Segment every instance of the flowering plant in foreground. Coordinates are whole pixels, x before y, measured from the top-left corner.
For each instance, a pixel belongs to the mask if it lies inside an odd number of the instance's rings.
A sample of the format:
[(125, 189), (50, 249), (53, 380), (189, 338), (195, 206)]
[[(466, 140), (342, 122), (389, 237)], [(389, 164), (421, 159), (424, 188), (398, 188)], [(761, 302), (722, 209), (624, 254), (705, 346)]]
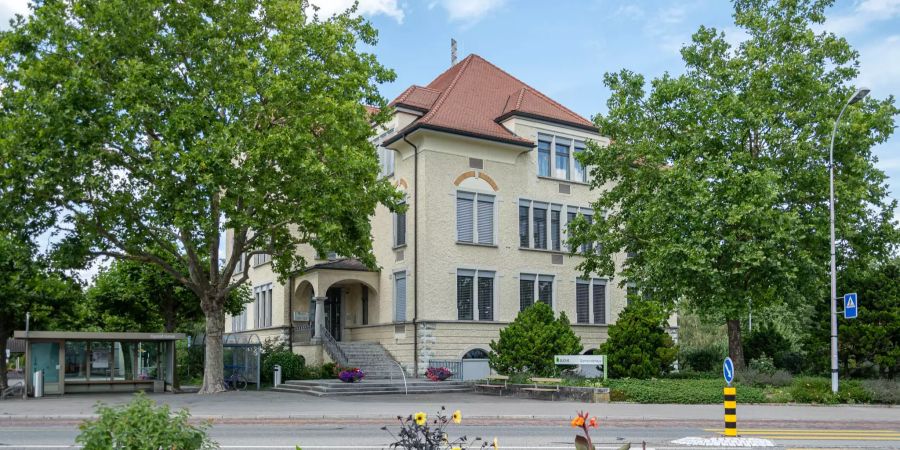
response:
[(445, 367), (429, 367), (426, 371), (426, 377), (433, 381), (442, 381), (452, 376), (453, 372), (449, 369)]
[(577, 416), (570, 422), (573, 427), (582, 429), (584, 435), (576, 435), (575, 442), (576, 450), (595, 450), (589, 432), (590, 427), (596, 428), (598, 423), (596, 416), (591, 418), (588, 412), (579, 412)]
[(479, 436), (470, 441), (466, 435), (451, 441), (449, 436), (444, 430), (451, 423), (460, 424), (462, 420), (461, 411), (457, 410), (448, 416), (446, 412), (446, 408), (442, 406), (430, 422), (427, 414), (423, 412), (418, 412), (405, 418), (401, 416), (396, 417), (402, 427), (396, 435), (389, 430), (387, 426), (381, 428), (394, 437), (394, 442), (389, 445), (391, 449), (419, 450), (460, 450), (469, 449), (474, 442), (482, 441), (480, 448), (485, 449), (491, 447), (495, 450), (499, 447), (496, 439), (491, 443), (483, 441)]
[(361, 370), (357, 368), (352, 368), (343, 370), (339, 373), (338, 377), (341, 381), (350, 383), (358, 381), (365, 377), (365, 373)]

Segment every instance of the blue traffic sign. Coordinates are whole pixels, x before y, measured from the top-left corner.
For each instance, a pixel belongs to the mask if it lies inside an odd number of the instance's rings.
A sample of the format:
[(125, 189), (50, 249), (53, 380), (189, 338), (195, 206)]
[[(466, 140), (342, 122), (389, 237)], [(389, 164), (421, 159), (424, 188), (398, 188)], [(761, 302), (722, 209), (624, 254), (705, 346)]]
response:
[(723, 364), (723, 373), (726, 383), (730, 386), (734, 378), (734, 365), (732, 360), (730, 357), (726, 357)]
[(850, 319), (857, 318), (858, 312), (858, 307), (857, 294), (855, 293), (844, 294), (844, 312), (845, 318)]

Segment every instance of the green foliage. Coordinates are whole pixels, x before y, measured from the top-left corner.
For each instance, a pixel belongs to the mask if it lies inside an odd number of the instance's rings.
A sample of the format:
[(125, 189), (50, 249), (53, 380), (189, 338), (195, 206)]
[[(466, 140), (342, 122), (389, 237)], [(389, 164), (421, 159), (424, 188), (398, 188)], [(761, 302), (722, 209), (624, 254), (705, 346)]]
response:
[(490, 342), (489, 362), (491, 367), (499, 373), (508, 374), (520, 372), (528, 372), (540, 376), (550, 376), (558, 374), (559, 369), (554, 363), (554, 356), (562, 354), (579, 354), (582, 350), (580, 339), (574, 333), (564, 312), (556, 319), (550, 305), (538, 302), (518, 314), (515, 320), (508, 326), (500, 330), (499, 340)]
[(47, 259), (38, 254), (35, 245), (24, 237), (23, 233), (9, 232), (0, 230), (0, 389), (7, 387), (7, 377), (5, 351), (7, 339), (12, 337), (14, 330), (25, 328), (26, 312), (31, 314), (30, 329), (57, 329), (61, 325), (70, 323), (75, 314), (75, 307), (82, 298), (81, 286), (74, 280), (50, 266)]
[[(367, 50), (377, 43), (377, 30), (352, 10), (324, 18), (307, 15), (304, 2), (289, 0), (179, 1), (111, 0), (86, 4), (75, 0), (31, 3), (34, 12), (16, 19), (9, 29), (0, 33), (0, 194), (0, 211), (21, 209), (36, 217), (32, 223), (65, 225), (58, 248), (61, 258), (74, 263), (101, 255), (156, 265), (196, 295), (207, 318), (209, 357), (221, 360), (220, 338), (229, 293), (246, 281), (252, 256), (271, 253), (274, 271), (282, 277), (307, 266), (300, 245), (353, 257), (375, 268), (369, 220), (378, 205), (402, 209), (398, 191), (380, 175), (376, 148), (370, 140), (375, 127), (389, 119), (387, 104), (377, 87), (395, 76)], [(221, 361), (207, 361), (203, 393), (221, 390)], [(377, 106), (382, 112), (370, 115), (365, 105)], [(218, 254), (223, 243), (229, 254)], [(163, 254), (179, 263), (174, 267)]]
[(601, 353), (607, 354), (609, 362), (609, 376), (616, 378), (646, 378), (657, 377), (670, 371), (677, 354), (677, 349), (664, 327), (668, 314), (654, 302), (638, 300), (630, 302), (620, 314), (615, 323), (608, 328), (609, 338), (601, 345)]
[(773, 359), (769, 357), (764, 353), (751, 361), (748, 367), (750, 369), (752, 369), (762, 373), (771, 374), (775, 373), (776, 367)]
[[(647, 380), (625, 379), (608, 380), (605, 384), (611, 389), (611, 396), (621, 401), (628, 401), (640, 403), (659, 404), (677, 403), (682, 404), (714, 404), (723, 402), (723, 393), (724, 381), (720, 379), (716, 380), (697, 380), (655, 379)], [(759, 403), (767, 401), (763, 390), (755, 387), (740, 385), (737, 390), (737, 402), (742, 403)]]
[(872, 393), (866, 390), (859, 382), (850, 380), (842, 380), (840, 384), (838, 393), (834, 394), (831, 390), (831, 383), (830, 379), (822, 377), (800, 377), (795, 379), (789, 390), (793, 402), (802, 403), (833, 404), (840, 403), (868, 403), (872, 401), (873, 397)]
[[(849, 320), (839, 319), (839, 352), (842, 373), (857, 377), (881, 377), (892, 379), (900, 377), (900, 281), (900, 257), (895, 257), (884, 263), (875, 263), (866, 266), (849, 268), (845, 276), (839, 275), (839, 292), (854, 292), (858, 294), (859, 314), (857, 319)], [(830, 331), (827, 304), (822, 304), (813, 320), (815, 332), (811, 334), (805, 346), (816, 368), (823, 373), (829, 366), (828, 349)]]
[(792, 364), (791, 360), (793, 353), (791, 344), (785, 336), (769, 323), (764, 325), (755, 327), (743, 342), (744, 350), (744, 357), (749, 361), (759, 359), (765, 356), (770, 360), (774, 366), (781, 369), (788, 369)]
[(175, 344), (178, 345), (176, 352), (177, 361), (176, 364), (178, 380), (182, 383), (189, 382), (198, 377), (202, 376), (204, 367), (204, 355), (205, 347), (198, 345), (194, 345), (188, 348), (184, 342), (180, 341)]
[[(689, 310), (712, 322), (731, 321), (729, 352), (742, 366), (739, 320), (747, 316), (751, 304), (755, 312), (779, 304), (789, 309), (820, 304), (829, 297), (826, 268), (828, 259), (828, 175), (825, 160), (835, 118), (855, 89), (852, 84), (858, 73), (858, 55), (846, 40), (827, 32), (817, 32), (830, 1), (802, 0), (736, 0), (734, 16), (737, 31), (746, 34), (746, 40), (734, 47), (721, 31), (701, 26), (681, 52), (686, 67), (682, 76), (664, 75), (647, 83), (644, 77), (627, 70), (605, 75), (604, 82), (611, 91), (607, 114), (596, 117), (597, 126), (612, 139), (608, 146), (591, 145), (581, 159), (593, 168), (591, 184), (600, 195), (592, 208), (603, 212), (592, 225), (582, 224), (569, 232), (573, 246), (592, 241), (600, 244), (580, 266), (583, 271), (619, 277), (652, 294), (654, 301), (671, 302), (684, 298), (682, 311)], [(835, 143), (835, 189), (841, 205), (836, 212), (837, 233), (842, 242), (842, 259), (882, 259), (896, 248), (898, 230), (884, 172), (876, 167), (872, 147), (887, 140), (894, 131), (894, 118), (899, 112), (892, 97), (877, 99), (871, 96), (847, 109)], [(623, 252), (633, 255), (617, 273), (612, 257)]]
[(783, 387), (790, 386), (793, 382), (793, 377), (788, 371), (777, 369), (770, 365), (765, 366), (763, 371), (756, 367), (754, 363), (759, 360), (751, 361), (750, 367), (744, 369), (736, 373), (735, 377), (741, 384), (750, 385), (758, 387)]
[(296, 380), (305, 378), (305, 361), (303, 357), (294, 353), (286, 347), (285, 348), (263, 354), (262, 359), (262, 378), (264, 382), (273, 382), (274, 365), (280, 365), (282, 369), (282, 382), (289, 380)]
[(184, 450), (212, 449), (217, 447), (207, 436), (208, 424), (194, 425), (188, 423), (189, 413), (185, 410), (172, 414), (167, 404), (157, 408), (154, 402), (139, 392), (129, 404), (116, 407), (112, 407), (99, 404), (97, 408), (98, 419), (88, 420), (79, 425), (80, 433), (76, 438), (76, 443), (82, 445), (85, 450), (108, 450), (112, 449), (143, 450), (175, 449)]
[(859, 382), (862, 386), (867, 391), (872, 395), (873, 402), (887, 404), (900, 404), (900, 387), (897, 380), (879, 379), (874, 380), (860, 380)]
[[(117, 261), (100, 271), (86, 292), (86, 302), (81, 311), (83, 327), (109, 332), (118, 331), (126, 332), (193, 331), (194, 324), (203, 319), (203, 312), (197, 295), (159, 267), (125, 260)], [(230, 314), (239, 314), (245, 303), (253, 301), (245, 285), (231, 291), (224, 310)], [(160, 258), (166, 258), (171, 266), (177, 268), (185, 277), (189, 277), (186, 267), (179, 267), (179, 261), (162, 254)]]
[(708, 346), (700, 348), (680, 348), (678, 359), (682, 369), (700, 372), (709, 372), (720, 371), (720, 366), (727, 353), (723, 347), (715, 346)]

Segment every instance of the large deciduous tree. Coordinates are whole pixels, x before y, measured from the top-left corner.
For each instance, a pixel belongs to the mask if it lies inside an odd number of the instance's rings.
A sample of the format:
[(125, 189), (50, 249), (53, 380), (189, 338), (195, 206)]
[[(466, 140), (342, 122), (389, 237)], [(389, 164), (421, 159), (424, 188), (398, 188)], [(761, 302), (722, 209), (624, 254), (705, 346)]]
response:
[(38, 254), (34, 245), (18, 233), (0, 230), (0, 390), (8, 386), (7, 371), (6, 348), (7, 340), (12, 337), (15, 330), (26, 329), (26, 314), (30, 313), (30, 328), (51, 329), (71, 319), (74, 305), (82, 298), (81, 285), (50, 267), (46, 259)]
[[(734, 20), (747, 39), (734, 47), (718, 30), (701, 26), (681, 52), (686, 67), (683, 76), (663, 75), (646, 86), (644, 77), (626, 70), (606, 75), (604, 81), (611, 91), (607, 113), (596, 120), (601, 132), (613, 138), (609, 147), (592, 147), (583, 158), (592, 168), (591, 185), (600, 193), (594, 208), (605, 213), (590, 226), (583, 222), (574, 225), (575, 243), (595, 241), (600, 243), (580, 268), (612, 275), (616, 270), (611, 255), (622, 250), (631, 255), (617, 273), (655, 300), (680, 303), (707, 319), (727, 322), (729, 352), (737, 365), (743, 365), (739, 326), (751, 307), (764, 308), (777, 302), (810, 304), (828, 309), (828, 143), (836, 116), (854, 90), (852, 83), (858, 72), (858, 55), (844, 39), (827, 32), (813, 31), (824, 22), (828, 0), (735, 0)], [(835, 141), (838, 252), (844, 267), (850, 259), (884, 259), (896, 241), (895, 201), (888, 201), (884, 173), (875, 167), (871, 147), (886, 140), (894, 129), (894, 115), (898, 113), (893, 97), (870, 98), (848, 109)]]
[[(301, 244), (358, 258), (374, 267), (369, 219), (377, 205), (397, 206), (398, 194), (379, 174), (376, 150), (369, 141), (373, 127), (387, 119), (386, 102), (376, 87), (395, 76), (362, 48), (376, 43), (375, 29), (351, 11), (325, 19), (307, 13), (306, 2), (291, 0), (35, 0), (31, 18), (17, 18), (0, 39), (0, 182), (5, 193), (2, 202), (24, 204), (63, 231), (62, 249), (78, 254), (156, 264), (196, 295), (206, 319), (206, 364), (201, 394), (223, 391), (222, 341), (227, 298), (248, 278), (249, 261), (255, 254), (272, 253), (275, 270), (283, 276), (306, 265), (296, 249)], [(157, 253), (161, 251), (187, 269), (187, 275)], [(226, 241), (230, 252), (224, 260), (219, 248)], [(370, 114), (364, 104), (383, 108), (380, 113)]]
[[(195, 325), (204, 318), (199, 300), (194, 292), (183, 285), (158, 266), (127, 260), (119, 260), (100, 271), (86, 291), (80, 314), (83, 326), (104, 331), (132, 331), (151, 332), (162, 331), (169, 332), (193, 330)], [(249, 291), (245, 285), (232, 291), (225, 305), (225, 312), (232, 315), (240, 314), (250, 299)], [(178, 262), (169, 258), (169, 263), (178, 268)], [(186, 269), (182, 268), (185, 277), (189, 276)]]

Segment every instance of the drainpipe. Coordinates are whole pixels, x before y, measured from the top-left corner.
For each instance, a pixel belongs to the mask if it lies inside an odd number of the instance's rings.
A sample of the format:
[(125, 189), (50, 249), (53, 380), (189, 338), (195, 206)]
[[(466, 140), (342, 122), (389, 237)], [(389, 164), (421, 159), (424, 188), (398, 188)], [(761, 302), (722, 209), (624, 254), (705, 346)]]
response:
[(289, 277), (289, 281), (288, 285), (289, 291), (289, 302), (288, 309), (287, 320), (289, 331), (289, 341), (288, 345), (292, 353), (293, 351), (293, 320), (292, 322), (293, 312), (292, 304), (294, 285), (294, 274), (292, 273)]
[(413, 269), (414, 283), (413, 287), (414, 295), (414, 314), (412, 322), (414, 326), (414, 356), (413, 360), (414, 364), (414, 377), (418, 377), (418, 336), (417, 329), (418, 307), (418, 249), (418, 203), (418, 150), (417, 146), (408, 140), (405, 133), (402, 140), (414, 149), (414, 193), (413, 197), (414, 215), (413, 219), (414, 229), (414, 235), (413, 239), (414, 249), (414, 264)]

